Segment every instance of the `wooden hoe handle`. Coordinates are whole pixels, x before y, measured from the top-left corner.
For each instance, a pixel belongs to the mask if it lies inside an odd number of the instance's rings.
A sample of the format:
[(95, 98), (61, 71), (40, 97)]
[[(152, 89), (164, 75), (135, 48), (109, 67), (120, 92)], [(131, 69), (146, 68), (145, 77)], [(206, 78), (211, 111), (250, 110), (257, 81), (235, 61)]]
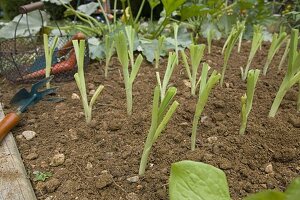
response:
[(11, 129), (15, 127), (20, 120), (20, 116), (18, 114), (14, 113), (9, 113), (9, 114), (5, 116), (5, 118), (1, 121), (0, 122), (0, 144), (4, 138), (9, 132)]

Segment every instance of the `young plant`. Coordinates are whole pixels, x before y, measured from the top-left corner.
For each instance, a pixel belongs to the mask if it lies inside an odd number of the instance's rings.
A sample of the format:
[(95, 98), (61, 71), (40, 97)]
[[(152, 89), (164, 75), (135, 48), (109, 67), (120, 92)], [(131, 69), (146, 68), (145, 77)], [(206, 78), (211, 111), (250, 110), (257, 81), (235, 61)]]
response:
[(134, 64), (134, 44), (135, 36), (136, 32), (135, 34), (135, 29), (132, 28), (132, 26), (126, 26), (125, 29), (126, 34), (128, 43), (128, 53), (130, 61), (131, 66), (135, 65)]
[(77, 85), (79, 89), (83, 106), (84, 110), (85, 118), (87, 123), (90, 123), (92, 119), (92, 109), (94, 104), (104, 87), (105, 86), (101, 85), (97, 88), (90, 101), (90, 103), (88, 103), (87, 93), (86, 88), (84, 72), (84, 64), (85, 44), (85, 40), (80, 40), (79, 44), (77, 40), (72, 40), (76, 56), (78, 71), (74, 76)]
[(161, 35), (163, 36), (159, 36), (158, 39), (158, 44), (156, 49), (154, 53), (155, 57), (155, 68), (158, 69), (159, 65), (160, 56), (162, 51), (164, 47), (165, 36)]
[(171, 164), (171, 170), (169, 180), (169, 192), (170, 200), (194, 200), (198, 199), (207, 200), (231, 200), (230, 196), (226, 175), (223, 171), (211, 165), (205, 163), (193, 161), (185, 160)]
[(218, 82), (221, 76), (218, 72), (214, 70), (208, 80), (207, 81), (209, 67), (208, 64), (204, 63), (203, 66), (201, 74), (200, 85), (198, 100), (196, 106), (196, 110), (194, 115), (193, 122), (191, 140), (191, 149), (194, 150), (196, 145), (196, 136), (198, 123), (201, 116), (203, 110), (207, 102), (210, 92), (212, 89)]
[(108, 74), (109, 64), (114, 51), (114, 41), (113, 41), (111, 36), (106, 35), (105, 38), (105, 54), (106, 58), (105, 73), (105, 78), (109, 77), (108, 76)]
[(278, 70), (281, 70), (282, 69), (282, 65), (283, 65), (287, 57), (289, 52), (290, 42), (290, 38), (288, 38), (286, 44), (285, 50), (280, 62), (280, 64), (278, 66)]
[(34, 181), (43, 181), (43, 182), (47, 179), (51, 177), (52, 177), (52, 173), (50, 172), (44, 172), (38, 171), (34, 171), (33, 173), (34, 177)]
[[(290, 46), (289, 49), (288, 66), (286, 74), (282, 82), (274, 100), (271, 109), (269, 113), (269, 117), (274, 117), (279, 107), (282, 100), (286, 93), (294, 84), (299, 83), (300, 79), (300, 51), (297, 50), (298, 44), (298, 38), (299, 30), (295, 29), (292, 29), (291, 36)], [(298, 94), (297, 107), (298, 111), (300, 108), (300, 99)]]
[[(45, 75), (47, 79), (50, 76), (52, 63), (52, 59), (55, 47), (56, 47), (58, 40), (58, 36), (55, 36), (53, 40), (52, 44), (49, 48), (49, 40), (47, 34), (43, 34), (44, 45), (45, 59), (46, 63), (45, 70)], [(47, 89), (51, 88), (50, 87), (50, 82), (47, 82), (46, 85)]]
[(208, 53), (211, 54), (211, 49), (212, 39), (215, 35), (215, 31), (216, 33), (215, 29), (210, 28), (207, 35), (207, 39), (208, 49)]
[(234, 46), (236, 43), (240, 35), (244, 32), (245, 28), (245, 21), (241, 22), (237, 22), (237, 24), (232, 28), (231, 32), (226, 41), (224, 45), (222, 51), (222, 55), (223, 53), (225, 54), (224, 59), (223, 67), (222, 68), (222, 74), (220, 83), (222, 88), (223, 84), (225, 73), (230, 55)]
[(263, 75), (266, 75), (268, 68), (273, 58), (278, 51), (282, 45), (287, 39), (287, 33), (282, 31), (282, 33), (281, 31), (278, 36), (278, 33), (274, 33), (272, 37), (272, 42), (268, 53), (267, 60), (264, 66), (263, 71)]
[(242, 135), (244, 135), (246, 128), (247, 124), (248, 116), (252, 108), (252, 105), (254, 93), (256, 85), (260, 72), (261, 71), (257, 69), (255, 70), (249, 70), (247, 77), (247, 91), (241, 98), (241, 124), (239, 133)]
[[(140, 162), (139, 173), (140, 176), (144, 175), (147, 163), (148, 158), (152, 147), (169, 121), (176, 110), (179, 104), (176, 100), (172, 102), (173, 99), (176, 94), (177, 90), (175, 87), (170, 87), (166, 93), (165, 99), (160, 96), (160, 90), (158, 86), (156, 86), (154, 92), (151, 123), (150, 129), (147, 137), (145, 145), (143, 150), (142, 157)], [(161, 104), (160, 101), (160, 97), (161, 99)], [(168, 106), (171, 105), (170, 107)]]
[(191, 60), (191, 66), (189, 65), (187, 60), (187, 56), (184, 51), (185, 50), (181, 50), (181, 55), (183, 59), (184, 65), (186, 69), (187, 74), (191, 84), (191, 95), (193, 95), (194, 96), (196, 92), (196, 88), (199, 83), (200, 83), (200, 78), (197, 82), (197, 75), (198, 69), (204, 53), (205, 47), (205, 45), (204, 44), (198, 45), (191, 44), (189, 47)]
[(158, 84), (160, 88), (161, 96), (161, 100), (163, 100), (165, 96), (165, 95), (169, 82), (170, 79), (174, 69), (176, 65), (177, 57), (175, 53), (169, 52), (169, 54), (167, 66), (164, 76), (162, 84), (161, 81), (159, 72), (156, 72), (156, 76)]
[(262, 30), (262, 26), (258, 25), (254, 25), (253, 30), (254, 28), (252, 43), (250, 52), (245, 70), (241, 67), (241, 72), (242, 80), (245, 81), (247, 77), (248, 71), (254, 57), (258, 49), (261, 45), (263, 38)]
[(174, 37), (175, 45), (174, 43), (175, 47), (175, 52), (177, 57), (176, 64), (177, 62), (177, 66), (179, 61), (178, 58), (179, 58), (178, 55), (179, 57), (178, 52), (178, 31), (179, 27), (177, 23), (174, 23), (173, 27), (174, 29)]
[(128, 55), (133, 58), (133, 53), (132, 55), (130, 51), (128, 51), (127, 42), (124, 32), (120, 31), (115, 37), (115, 44), (117, 52), (118, 58), (122, 66), (124, 79), (125, 89), (126, 93), (127, 107), (127, 114), (130, 115), (132, 114), (132, 103), (133, 105), (132, 98), (132, 89), (133, 83), (136, 77), (142, 63), (143, 59), (142, 55), (139, 54), (135, 62), (133, 60), (131, 63), (133, 62), (133, 65), (131, 65), (131, 73), (129, 70), (129, 60)]

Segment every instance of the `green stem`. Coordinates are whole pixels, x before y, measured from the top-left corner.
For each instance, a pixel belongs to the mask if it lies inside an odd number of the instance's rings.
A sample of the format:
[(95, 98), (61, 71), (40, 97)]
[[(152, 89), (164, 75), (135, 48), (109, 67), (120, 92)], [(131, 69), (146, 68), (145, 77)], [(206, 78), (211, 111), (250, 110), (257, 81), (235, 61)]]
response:
[(134, 23), (135, 25), (138, 21), (144, 6), (145, 2), (145, 0), (143, 0), (141, 4), (137, 15), (136, 16), (135, 21), (134, 19)]
[(191, 150), (193, 151), (195, 150), (196, 142), (197, 129), (198, 123), (200, 116), (198, 116), (194, 115), (192, 128), (191, 143)]

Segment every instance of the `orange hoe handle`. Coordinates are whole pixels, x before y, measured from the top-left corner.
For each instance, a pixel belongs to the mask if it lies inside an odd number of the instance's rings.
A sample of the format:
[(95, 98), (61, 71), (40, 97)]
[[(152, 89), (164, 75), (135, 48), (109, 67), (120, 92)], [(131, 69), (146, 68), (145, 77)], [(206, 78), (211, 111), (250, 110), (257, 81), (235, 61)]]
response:
[(66, 54), (68, 49), (73, 46), (72, 40), (82, 40), (86, 39), (86, 37), (83, 33), (79, 32), (80, 33), (75, 34), (70, 40), (66, 42), (64, 46), (58, 51), (58, 56), (61, 56)]
[(17, 113), (10, 113), (5, 116), (5, 118), (1, 121), (0, 122), (0, 144), (2, 141), (12, 128), (13, 128), (17, 125), (21, 118), (20, 117)]

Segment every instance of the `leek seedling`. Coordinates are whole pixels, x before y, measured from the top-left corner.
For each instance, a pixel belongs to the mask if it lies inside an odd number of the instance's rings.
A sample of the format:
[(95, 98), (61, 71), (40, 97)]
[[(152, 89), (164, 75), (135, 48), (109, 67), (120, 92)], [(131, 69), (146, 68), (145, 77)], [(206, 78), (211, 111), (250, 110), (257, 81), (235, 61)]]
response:
[(278, 66), (278, 70), (281, 70), (282, 66), (286, 59), (288, 55), (289, 51), (290, 39), (287, 39), (285, 50), (280, 62), (280, 64)]
[(272, 42), (268, 53), (267, 60), (264, 66), (263, 71), (263, 75), (266, 75), (268, 68), (273, 58), (278, 51), (282, 45), (287, 39), (287, 33), (285, 32), (280, 32), (278, 36), (278, 33), (274, 33), (272, 37)]
[(231, 32), (226, 41), (224, 45), (222, 50), (222, 54), (225, 53), (223, 66), (222, 69), (222, 73), (221, 79), (220, 83), (222, 88), (223, 84), (225, 73), (230, 55), (234, 46), (238, 39), (240, 35), (244, 32), (245, 28), (245, 21), (241, 22), (237, 22), (237, 24), (232, 28)]
[(166, 71), (164, 75), (163, 82), (161, 83), (160, 75), (159, 72), (156, 72), (156, 76), (158, 84), (160, 88), (161, 96), (161, 100), (163, 100), (164, 99), (168, 84), (174, 69), (176, 65), (177, 57), (175, 53), (169, 52), (169, 54), (167, 66)]
[(128, 50), (129, 48), (128, 52), (131, 65), (132, 67), (134, 64), (134, 47), (135, 33), (135, 29), (130, 26), (126, 26), (125, 29), (126, 34), (128, 42)]
[(159, 36), (158, 40), (158, 44), (154, 54), (155, 54), (155, 68), (158, 69), (159, 65), (160, 56), (162, 51), (164, 47), (164, 44), (165, 36), (161, 35), (163, 36)]
[(241, 124), (239, 133), (242, 135), (246, 132), (245, 131), (247, 123), (248, 116), (252, 108), (252, 105), (254, 93), (256, 85), (260, 72), (261, 71), (257, 69), (255, 70), (249, 70), (247, 77), (247, 91), (241, 98)]
[(84, 110), (85, 118), (87, 123), (90, 123), (92, 119), (92, 108), (96, 100), (102, 91), (104, 87), (103, 85), (100, 85), (95, 92), (92, 97), (89, 104), (88, 101), (86, 87), (85, 81), (84, 70), (84, 64), (85, 44), (85, 40), (80, 40), (79, 44), (77, 40), (72, 40), (76, 56), (78, 71), (74, 76), (77, 85), (79, 89), (83, 106)]
[(205, 106), (208, 99), (208, 97), (212, 88), (217, 84), (221, 76), (218, 72), (214, 70), (208, 80), (207, 79), (209, 67), (207, 63), (204, 63), (203, 66), (201, 74), (200, 85), (198, 100), (196, 105), (196, 109), (195, 114), (193, 120), (192, 132), (191, 139), (191, 149), (194, 150), (196, 145), (196, 136), (198, 123), (202, 112)]
[(105, 38), (105, 54), (106, 58), (105, 73), (105, 78), (109, 77), (108, 76), (108, 74), (109, 64), (114, 51), (114, 42), (110, 36), (106, 35)]
[(178, 31), (179, 27), (177, 23), (174, 23), (173, 27), (174, 29), (174, 33), (175, 47), (176, 57), (177, 55), (176, 59), (177, 58), (176, 62), (178, 66)]
[(215, 35), (215, 29), (210, 28), (207, 35), (207, 39), (208, 49), (208, 53), (211, 54), (211, 49), (212, 39)]
[(258, 25), (254, 25), (253, 30), (254, 28), (252, 43), (250, 52), (245, 70), (241, 67), (241, 72), (242, 80), (245, 81), (247, 77), (248, 71), (254, 57), (258, 49), (261, 45), (263, 38), (262, 30), (262, 26)]
[[(45, 70), (45, 75), (47, 79), (50, 76), (52, 63), (52, 55), (53, 57), (54, 50), (57, 44), (58, 40), (58, 36), (55, 36), (53, 40), (52, 44), (49, 48), (49, 40), (47, 34), (43, 34), (44, 45), (45, 59), (46, 63)], [(47, 82), (46, 85), (47, 89), (51, 88), (50, 87), (50, 82)]]
[[(160, 94), (160, 90), (158, 86), (156, 86), (154, 92), (153, 105), (152, 110), (152, 114), (151, 125), (149, 131), (143, 151), (141, 161), (140, 160), (139, 174), (140, 176), (144, 175), (147, 163), (148, 158), (152, 147), (171, 118), (179, 104), (176, 100), (171, 104), (171, 103), (173, 99), (176, 94), (177, 90), (175, 87), (171, 87), (167, 90), (165, 98), (161, 98)], [(159, 102), (160, 97), (161, 99), (161, 105)], [(169, 108), (167, 111), (168, 106)], [(171, 106), (169, 107), (170, 104)]]
[(195, 95), (197, 86), (200, 82), (200, 78), (197, 82), (197, 75), (198, 69), (204, 53), (205, 47), (205, 45), (204, 44), (198, 45), (191, 44), (189, 47), (191, 59), (191, 68), (190, 65), (188, 63), (186, 54), (185, 54), (184, 50), (181, 50), (181, 54), (183, 59), (184, 65), (191, 84), (191, 95)]
[[(288, 67), (287, 72), (282, 82), (274, 100), (271, 109), (269, 113), (269, 117), (274, 117), (279, 107), (282, 100), (286, 93), (292, 86), (300, 81), (300, 50), (299, 53), (297, 49), (298, 43), (298, 38), (299, 30), (295, 29), (292, 29), (291, 36), (290, 46), (289, 48)], [(298, 94), (297, 108), (299, 111), (300, 107), (300, 99)]]
[(127, 114), (130, 115), (132, 114), (132, 89), (133, 83), (136, 77), (142, 63), (143, 59), (142, 55), (139, 54), (135, 62), (133, 60), (133, 64), (131, 67), (131, 72), (129, 72), (129, 60), (128, 55), (129, 53), (129, 57), (133, 56), (129, 50), (128, 52), (127, 41), (124, 32), (119, 32), (115, 37), (115, 44), (117, 52), (118, 58), (122, 66), (125, 86), (127, 105)]

